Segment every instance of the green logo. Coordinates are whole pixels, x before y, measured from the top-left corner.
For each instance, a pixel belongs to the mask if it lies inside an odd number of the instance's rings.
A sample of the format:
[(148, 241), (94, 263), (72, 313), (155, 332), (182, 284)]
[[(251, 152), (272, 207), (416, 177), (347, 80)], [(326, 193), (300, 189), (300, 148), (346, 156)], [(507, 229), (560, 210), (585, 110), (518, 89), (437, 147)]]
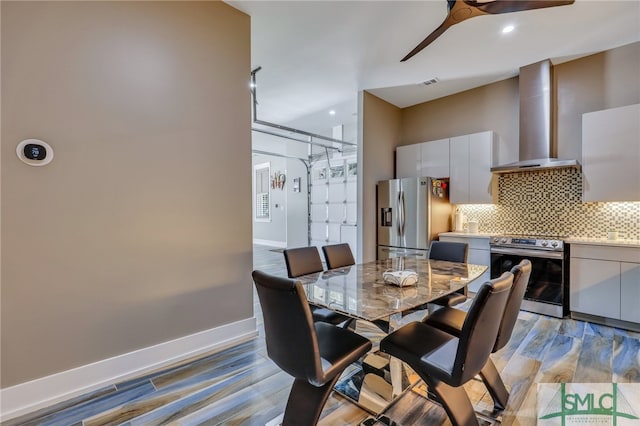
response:
[[(539, 420), (548, 420), (552, 419), (559, 420), (561, 425), (565, 426), (568, 420), (574, 420), (578, 423), (583, 424), (591, 423), (596, 424), (610, 424), (614, 426), (618, 425), (618, 419), (638, 420), (639, 418), (617, 383), (613, 383), (609, 385), (601, 384), (593, 384), (593, 386), (599, 385), (601, 391), (582, 392), (578, 391), (569, 392), (565, 383), (561, 383), (559, 387), (542, 413), (538, 412)], [(602, 386), (607, 386), (606, 390), (602, 392)]]

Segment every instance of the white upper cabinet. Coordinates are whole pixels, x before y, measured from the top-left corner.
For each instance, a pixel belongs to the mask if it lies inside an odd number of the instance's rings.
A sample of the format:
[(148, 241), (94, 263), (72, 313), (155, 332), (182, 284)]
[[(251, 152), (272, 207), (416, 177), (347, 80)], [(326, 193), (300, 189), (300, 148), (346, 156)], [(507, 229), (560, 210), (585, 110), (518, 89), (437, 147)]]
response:
[(421, 148), (420, 144), (413, 144), (411, 145), (400, 146), (396, 148), (396, 178), (398, 179), (410, 177), (421, 177)]
[(582, 114), (582, 160), (583, 182), (583, 201), (640, 201), (640, 104), (633, 105)]
[(456, 204), (464, 204), (468, 203), (469, 197), (469, 180), (470, 174), (469, 165), (470, 161), (469, 152), (469, 136), (465, 135), (451, 138), (450, 143), (450, 180), (449, 184), (450, 192), (450, 202)]
[(421, 176), (428, 176), (438, 178), (450, 177), (450, 166), (449, 162), (450, 150), (450, 139), (442, 139), (440, 140), (430, 141), (419, 144), (421, 148)]
[(449, 138), (421, 143), (396, 147), (396, 178), (417, 177), (427, 176), (439, 178), (449, 177)]
[(450, 139), (450, 201), (454, 204), (484, 204), (493, 202), (491, 187), (493, 175), (490, 170), (496, 156), (495, 143), (496, 139), (494, 131), (488, 131), (456, 137)]

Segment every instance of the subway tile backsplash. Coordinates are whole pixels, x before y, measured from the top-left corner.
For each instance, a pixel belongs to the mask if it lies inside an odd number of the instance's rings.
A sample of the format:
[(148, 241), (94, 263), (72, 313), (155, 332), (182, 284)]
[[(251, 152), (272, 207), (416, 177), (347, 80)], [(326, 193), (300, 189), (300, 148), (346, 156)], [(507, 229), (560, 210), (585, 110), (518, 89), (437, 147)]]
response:
[(619, 202), (585, 203), (581, 202), (582, 192), (582, 176), (580, 170), (571, 168), (565, 169), (553, 169), (505, 174), (498, 177), (499, 195), (497, 205), (462, 205), (458, 206), (468, 219), (475, 219), (479, 221), (479, 231), (489, 233), (519, 233), (594, 238), (605, 238), (608, 231), (618, 230), (622, 239), (640, 239), (640, 202)]

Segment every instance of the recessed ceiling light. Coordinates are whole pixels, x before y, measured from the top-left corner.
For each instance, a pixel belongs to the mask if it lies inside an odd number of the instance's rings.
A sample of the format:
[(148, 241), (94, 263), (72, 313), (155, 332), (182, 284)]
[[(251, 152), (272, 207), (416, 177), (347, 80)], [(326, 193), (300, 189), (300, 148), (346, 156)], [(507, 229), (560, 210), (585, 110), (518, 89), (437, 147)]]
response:
[(502, 33), (504, 34), (509, 33), (513, 31), (515, 27), (512, 25), (507, 25), (502, 29)]
[(331, 115), (335, 115), (336, 113), (336, 111), (334, 110), (330, 110), (329, 113)]

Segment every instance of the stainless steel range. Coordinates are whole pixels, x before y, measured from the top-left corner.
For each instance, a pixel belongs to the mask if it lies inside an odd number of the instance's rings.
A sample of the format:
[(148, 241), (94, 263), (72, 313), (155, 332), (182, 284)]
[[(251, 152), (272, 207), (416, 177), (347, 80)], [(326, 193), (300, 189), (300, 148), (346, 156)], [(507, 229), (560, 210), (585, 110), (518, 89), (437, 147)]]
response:
[(503, 272), (508, 271), (523, 259), (529, 259), (532, 264), (532, 272), (522, 304), (522, 309), (529, 311), (561, 318), (569, 314), (569, 290), (568, 286), (569, 262), (568, 248), (560, 236), (522, 235), (499, 235), (491, 237), (490, 242), (491, 264), (491, 278), (499, 277)]

